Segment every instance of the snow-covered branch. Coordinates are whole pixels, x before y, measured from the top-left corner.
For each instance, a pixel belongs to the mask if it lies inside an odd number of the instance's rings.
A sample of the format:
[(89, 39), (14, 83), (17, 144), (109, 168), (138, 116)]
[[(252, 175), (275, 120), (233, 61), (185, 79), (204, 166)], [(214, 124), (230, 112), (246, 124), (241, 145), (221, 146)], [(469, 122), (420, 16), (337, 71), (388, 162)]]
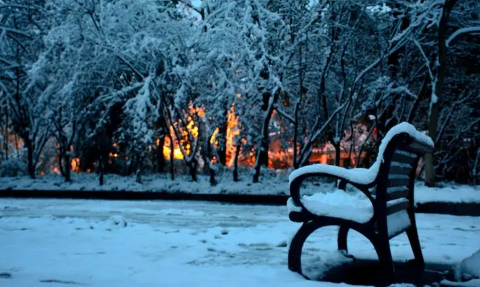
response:
[(446, 44), (447, 47), (450, 47), (450, 44), (459, 36), (463, 34), (474, 33), (480, 33), (480, 26), (477, 26), (473, 27), (469, 27), (461, 28), (457, 30), (447, 39)]

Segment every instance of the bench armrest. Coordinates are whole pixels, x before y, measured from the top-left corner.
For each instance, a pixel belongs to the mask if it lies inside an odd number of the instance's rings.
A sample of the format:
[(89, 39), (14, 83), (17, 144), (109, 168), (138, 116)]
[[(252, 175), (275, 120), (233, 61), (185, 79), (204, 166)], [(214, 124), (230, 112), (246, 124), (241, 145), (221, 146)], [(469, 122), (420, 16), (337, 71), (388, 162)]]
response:
[[(317, 167), (317, 170), (311, 168), (312, 166), (301, 168), (293, 172), (290, 176), (290, 193), (294, 205), (302, 209), (308, 211), (302, 203), (300, 190), (302, 182), (307, 178), (320, 177), (325, 177), (332, 178), (339, 181), (339, 189), (345, 190), (347, 183), (355, 187), (367, 196), (373, 205), (374, 200), (369, 190), (370, 187), (374, 186), (374, 181), (376, 174), (371, 182), (368, 178), (362, 178), (362, 181), (366, 182), (365, 184), (351, 179), (358, 179), (352, 175), (357, 169), (348, 170), (340, 167), (323, 165), (312, 165)], [(365, 174), (366, 169), (359, 169), (361, 174)], [(301, 170), (301, 169), (310, 168), (305, 170)], [(345, 176), (341, 176), (342, 172)], [(295, 174), (296, 171), (301, 171)]]

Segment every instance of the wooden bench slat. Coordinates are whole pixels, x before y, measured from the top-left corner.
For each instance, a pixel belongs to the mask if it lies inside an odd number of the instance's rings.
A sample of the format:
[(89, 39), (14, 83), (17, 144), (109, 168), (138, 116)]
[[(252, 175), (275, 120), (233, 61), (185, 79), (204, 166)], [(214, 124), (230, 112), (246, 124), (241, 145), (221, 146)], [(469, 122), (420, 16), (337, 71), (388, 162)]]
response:
[(389, 173), (392, 174), (408, 174), (412, 171), (412, 167), (411, 164), (402, 163), (398, 162), (392, 162), (390, 166)]
[(414, 141), (409, 145), (404, 148), (417, 153), (427, 153), (432, 152), (433, 148), (431, 147), (415, 141)]
[(409, 225), (408, 227), (400, 229), (397, 232), (391, 233), (390, 232), (388, 238), (391, 239), (404, 232), (409, 228), (411, 227)]
[(386, 200), (389, 201), (397, 199), (408, 196), (410, 191), (409, 191), (408, 187), (404, 186), (400, 187), (395, 187), (389, 188), (387, 189)]
[(406, 210), (403, 210), (399, 212), (388, 216), (387, 217), (388, 238), (390, 239), (402, 233), (411, 227), (411, 220)]
[(410, 181), (410, 177), (406, 175), (396, 174), (390, 174), (388, 179), (387, 186), (388, 187), (409, 186), (408, 185)]
[(414, 162), (417, 157), (417, 155), (416, 154), (401, 150), (396, 150), (392, 157), (392, 162), (397, 162), (411, 164)]
[(407, 200), (403, 201), (403, 200), (396, 203), (390, 204), (390, 206), (387, 202), (387, 216), (398, 212), (408, 208), (410, 206), (410, 202)]

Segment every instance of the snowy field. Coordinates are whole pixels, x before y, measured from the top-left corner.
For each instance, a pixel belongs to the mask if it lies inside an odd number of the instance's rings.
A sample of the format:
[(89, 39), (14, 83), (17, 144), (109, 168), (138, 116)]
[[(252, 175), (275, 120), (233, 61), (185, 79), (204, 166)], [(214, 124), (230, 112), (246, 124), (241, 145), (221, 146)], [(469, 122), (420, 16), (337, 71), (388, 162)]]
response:
[[(124, 177), (116, 175), (105, 175), (105, 185), (101, 186), (98, 183), (98, 177), (94, 174), (72, 174), (72, 183), (65, 183), (63, 178), (59, 175), (47, 175), (33, 180), (27, 176), (17, 177), (0, 177), (0, 192), (7, 189), (20, 190), (33, 190), (88, 191), (122, 191), (177, 192), (201, 194), (243, 194), (266, 195), (289, 195), (288, 184), (288, 172), (279, 170), (265, 176), (261, 182), (254, 184), (250, 182), (251, 178), (244, 175), (240, 182), (232, 182), (229, 174), (224, 174), (224, 177), (218, 176), (219, 183), (211, 187), (207, 176), (200, 175), (197, 182), (192, 182), (188, 176), (178, 176), (173, 182), (168, 175), (144, 175), (142, 184), (135, 182), (135, 177)], [(418, 182), (415, 191), (415, 203), (438, 202), (451, 202), (480, 203), (480, 186), (473, 187), (464, 185), (439, 183), (439, 188), (428, 188), (422, 182)], [(334, 191), (333, 184), (322, 182), (310, 182), (302, 192), (313, 193), (320, 191)]]
[[(287, 269), (287, 243), (299, 225), (288, 220), (285, 207), (237, 205), (201, 202), (163, 201), (148, 202), (33, 199), (0, 199), (0, 286), (67, 286), (73, 284), (89, 286), (322, 286), (336, 285), (332, 283), (308, 281)], [(455, 264), (480, 249), (480, 217), (459, 217), (446, 215), (418, 214), (417, 218), (420, 238), (427, 263)], [(314, 258), (316, 271), (321, 270), (336, 248), (336, 230), (332, 228), (316, 232), (306, 245), (307, 258)], [(353, 232), (349, 237), (350, 252), (358, 258), (375, 259), (375, 254), (371, 245), (364, 239)], [(400, 235), (391, 241), (393, 256), (399, 261), (413, 258), (406, 236)]]

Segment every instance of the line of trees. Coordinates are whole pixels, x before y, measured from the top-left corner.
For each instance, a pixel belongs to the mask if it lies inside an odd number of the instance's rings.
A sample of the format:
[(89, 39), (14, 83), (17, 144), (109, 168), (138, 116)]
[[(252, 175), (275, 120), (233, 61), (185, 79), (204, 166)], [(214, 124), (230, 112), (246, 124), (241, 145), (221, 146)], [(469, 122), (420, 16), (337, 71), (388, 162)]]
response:
[[(216, 172), (227, 164), (227, 136), (229, 112), (234, 109), (239, 131), (234, 140), (234, 179), (238, 180), (238, 157), (254, 152), (252, 182), (259, 182), (262, 166), (268, 166), (271, 131), (281, 131), (282, 145), (293, 149), (292, 168), (308, 164), (314, 145), (329, 141), (335, 148), (335, 165), (340, 163), (341, 141), (354, 141), (355, 123), (364, 122), (369, 129), (363, 142), (350, 144), (361, 154), (371, 143), (373, 131), (379, 134), (378, 142), (394, 124), (407, 120), (428, 133), (436, 144), (436, 152), (425, 159), (425, 175), (428, 185), (435, 185), (435, 179), (452, 179), (476, 184), (480, 177), (480, 2), (476, 0), (316, 0), (241, 0), (237, 1), (219, 0), (192, 1), (186, 0), (13, 0), (0, 0), (0, 160), (4, 169), (20, 157), (29, 175), (34, 179), (41, 163), (52, 157), (45, 148), (51, 142), (55, 142), (59, 172), (70, 182), (72, 158), (80, 158), (80, 170), (96, 169), (102, 183), (104, 173), (109, 171), (109, 156), (114, 145), (121, 150), (124, 160), (121, 165), (126, 174), (136, 174), (138, 182), (145, 171), (167, 172), (163, 146), (169, 142), (172, 161), (174, 144), (180, 148), (184, 164), (194, 181), (200, 169), (209, 174), (214, 185)], [(11, 146), (12, 135), (23, 142), (21, 153)], [(168, 165), (173, 180), (174, 174), (173, 164)]]

